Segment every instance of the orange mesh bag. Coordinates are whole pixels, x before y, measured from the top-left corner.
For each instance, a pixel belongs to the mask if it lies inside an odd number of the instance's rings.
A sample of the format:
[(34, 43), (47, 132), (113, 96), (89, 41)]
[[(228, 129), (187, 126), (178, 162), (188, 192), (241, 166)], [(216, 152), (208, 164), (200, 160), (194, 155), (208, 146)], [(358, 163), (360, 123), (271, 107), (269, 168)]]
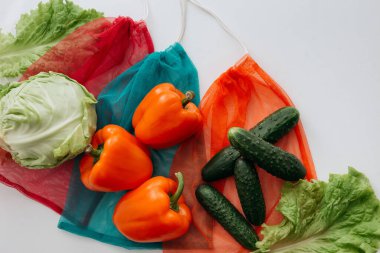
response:
[[(180, 171), (184, 174), (185, 182), (185, 188), (183, 193), (187, 203), (192, 210), (193, 221), (188, 233), (176, 240), (163, 243), (163, 251), (169, 253), (181, 252), (210, 253), (232, 253), (249, 252), (227, 233), (222, 226), (209, 215), (198, 202), (195, 196), (195, 191), (198, 185), (202, 183), (201, 171), (205, 164), (218, 152), (229, 144), (227, 133), (230, 127), (242, 127), (249, 130), (270, 114), (285, 106), (295, 106), (282, 88), (267, 74), (261, 68), (249, 55), (245, 54), (237, 63), (218, 77), (210, 87), (202, 99), (199, 107), (203, 117), (203, 127), (198, 133), (180, 146), (174, 158), (170, 171), (170, 176), (174, 178), (174, 173)], [(275, 144), (281, 148), (293, 154), (299, 158), (307, 170), (306, 178), (310, 180), (316, 178), (316, 174), (302, 123), (298, 122), (294, 129)], [(257, 169), (265, 201), (266, 209), (265, 223), (271, 225), (280, 223), (284, 217), (275, 209), (281, 197), (281, 191), (284, 181), (269, 174), (260, 168)], [(243, 214), (233, 176), (211, 183)], [(221, 27), (239, 43), (247, 54), (247, 49), (229, 29), (218, 16), (195, 0), (187, 0), (214, 18)], [(259, 234), (261, 227), (251, 227)]]
[[(249, 252), (243, 248), (215, 221), (207, 214), (197, 201), (194, 193), (197, 186), (202, 182), (201, 175), (201, 170), (208, 160), (219, 151), (228, 145), (227, 132), (229, 128), (237, 126), (248, 129), (253, 127), (264, 118), (278, 109), (285, 106), (294, 106), (291, 100), (278, 84), (267, 75), (249, 55), (245, 55), (242, 59), (218, 78), (211, 86), (201, 101), (200, 108), (204, 118), (203, 129), (193, 138), (181, 145), (175, 156), (170, 173), (181, 171), (186, 181), (184, 194), (187, 202), (191, 209), (193, 216), (193, 226), (185, 236), (175, 241), (164, 243), (164, 251), (179, 252), (190, 249), (194, 252)], [(302, 162), (307, 170), (306, 178), (310, 180), (316, 178), (316, 174), (304, 131), (300, 121), (293, 130), (279, 141), (276, 145), (298, 157)], [(267, 209), (265, 224), (278, 224), (282, 219), (281, 215), (275, 208), (281, 196), (280, 191), (284, 181), (269, 174), (258, 167), (258, 172)], [(236, 189), (234, 179), (232, 177), (217, 181), (213, 185), (236, 206), (238, 210), (242, 211)], [(256, 227), (258, 233), (261, 227)]]

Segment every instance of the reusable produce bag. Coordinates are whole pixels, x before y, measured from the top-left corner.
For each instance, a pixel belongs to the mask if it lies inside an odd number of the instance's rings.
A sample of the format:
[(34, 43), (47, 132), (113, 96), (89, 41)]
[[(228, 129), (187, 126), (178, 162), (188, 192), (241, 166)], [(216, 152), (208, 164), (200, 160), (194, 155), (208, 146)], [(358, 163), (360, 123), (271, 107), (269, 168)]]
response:
[[(264, 118), (281, 107), (294, 105), (283, 89), (267, 74), (259, 66), (247, 53), (247, 49), (229, 30), (217, 16), (194, 0), (189, 0), (215, 18), (227, 32), (239, 42), (246, 53), (239, 61), (216, 79), (201, 100), (200, 109), (204, 118), (202, 131), (179, 147), (170, 170), (170, 176), (174, 179), (174, 173), (180, 171), (184, 174), (185, 184), (184, 197), (192, 212), (193, 218), (192, 226), (187, 234), (175, 240), (163, 243), (164, 252), (210, 252), (227, 252), (231, 253), (248, 252), (227, 233), (220, 224), (211, 218), (197, 201), (194, 193), (197, 186), (202, 182), (201, 171), (206, 162), (219, 151), (228, 145), (227, 133), (229, 128), (239, 126), (249, 130)], [(279, 141), (276, 145), (300, 158), (307, 171), (306, 179), (316, 179), (316, 174), (304, 131), (300, 121), (293, 130)], [(280, 191), (284, 181), (269, 174), (258, 167), (258, 172), (266, 204), (266, 224), (278, 224), (282, 219), (281, 214), (275, 210), (281, 195)], [(242, 212), (233, 176), (223, 180), (219, 180), (212, 184)], [(260, 227), (256, 227), (256, 231), (260, 232)]]
[[(168, 82), (173, 84), (184, 93), (189, 90), (195, 93), (194, 103), (199, 105), (199, 88), (197, 71), (185, 51), (180, 44), (176, 43), (164, 51), (152, 53), (138, 63), (127, 70), (110, 83), (106, 87), (99, 95), (97, 104), (98, 128), (101, 128), (108, 124), (116, 124), (133, 133), (132, 120), (134, 111), (145, 96), (152, 88), (161, 83)], [(126, 192), (106, 193), (94, 192), (85, 188), (80, 179), (80, 174), (78, 164), (78, 159), (75, 165), (65, 208), (58, 226), (60, 228), (79, 235), (90, 237), (97, 240), (131, 249), (158, 249), (162, 248), (161, 243), (136, 243), (129, 240), (119, 233), (112, 221), (115, 204)], [(173, 147), (162, 150), (151, 150), (154, 169), (154, 176), (158, 175), (167, 176), (177, 147)]]
[[(27, 69), (22, 78), (23, 80), (42, 71), (53, 71), (65, 74), (81, 83), (91, 92), (96, 95), (105, 87), (108, 82), (153, 51), (153, 43), (144, 21), (134, 21), (126, 16), (117, 18), (99, 18), (80, 27), (60, 41)], [(33, 199), (47, 206), (60, 214), (65, 204), (73, 167), (75, 162), (71, 160), (53, 169), (31, 170), (24, 168), (15, 163), (7, 152), (0, 150), (0, 181), (7, 185), (16, 189)]]
[[(29, 66), (37, 60), (55, 45), (79, 27), (95, 19), (103, 17), (103, 14), (94, 9), (84, 9), (69, 0), (48, 0), (39, 3), (36, 7), (28, 12), (22, 14), (15, 25), (15, 33), (10, 33), (0, 30), (0, 36), (1, 40), (0, 47), (0, 82), (1, 86), (7, 86), (14, 81), (18, 80)], [(13, 7), (20, 6), (24, 7), (28, 4), (19, 5), (15, 2), (11, 2), (2, 6), (7, 8), (6, 16), (11, 15)]]
[(24, 74), (22, 78), (23, 80), (42, 71), (52, 71), (62, 73), (74, 79), (86, 87), (93, 95), (97, 96), (100, 92), (108, 83), (125, 70), (142, 59), (148, 54), (154, 51), (153, 43), (146, 25), (144, 21), (135, 21), (129, 17), (119, 17), (117, 18), (99, 18), (79, 28), (74, 32), (69, 35), (30, 66)]

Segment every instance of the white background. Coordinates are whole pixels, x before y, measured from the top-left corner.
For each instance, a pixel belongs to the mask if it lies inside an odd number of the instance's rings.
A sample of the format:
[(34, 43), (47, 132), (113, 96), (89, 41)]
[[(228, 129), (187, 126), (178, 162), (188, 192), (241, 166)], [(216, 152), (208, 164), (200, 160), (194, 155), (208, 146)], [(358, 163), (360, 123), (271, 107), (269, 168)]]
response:
[[(292, 0), (288, 1), (278, 0), (199, 0), (219, 15), (247, 46), (252, 56), (288, 93), (300, 111), (320, 180), (326, 180), (329, 173), (346, 173), (347, 166), (351, 165), (363, 172), (369, 177), (379, 197), (380, 195), (380, 63), (380, 1), (374, 0)], [(0, 185), (0, 253), (19, 253), (28, 252), (49, 253), (86, 252), (97, 253), (126, 252), (124, 249), (100, 243), (91, 239), (79, 237), (57, 229), (58, 215), (45, 207), (28, 199), (13, 189)], [(237, 44), (221, 30), (211, 18), (197, 9), (193, 5), (189, 5), (188, 28), (183, 41), (183, 45), (198, 68), (202, 96), (215, 78), (229, 67), (242, 56), (242, 51)], [(157, 50), (162, 50), (174, 42), (178, 36), (180, 25), (180, 9), (178, 0), (150, 0), (150, 12), (147, 22)], [(133, 0), (74, 0), (77, 4), (87, 8), (93, 7), (109, 16), (125, 15), (138, 19), (144, 16), (143, 1)], [(6, 31), (13, 31), (20, 14), (36, 7), (37, 0), (24, 1), (20, 0), (6, 1), (0, 0), (0, 26)]]

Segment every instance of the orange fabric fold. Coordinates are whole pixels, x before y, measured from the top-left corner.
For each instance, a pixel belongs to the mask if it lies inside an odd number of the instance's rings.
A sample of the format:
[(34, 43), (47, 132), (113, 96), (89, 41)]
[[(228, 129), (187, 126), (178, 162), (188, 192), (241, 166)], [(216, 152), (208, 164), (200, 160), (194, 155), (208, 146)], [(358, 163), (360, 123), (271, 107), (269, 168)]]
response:
[[(261, 68), (249, 55), (245, 55), (242, 59), (216, 79), (203, 98), (200, 105), (200, 109), (204, 119), (202, 131), (181, 145), (176, 154), (170, 172), (171, 177), (175, 172), (180, 171), (184, 174), (185, 182), (184, 194), (187, 203), (191, 209), (193, 216), (193, 223), (189, 232), (181, 238), (163, 244), (164, 252), (183, 252), (212, 253), (223, 252), (235, 253), (248, 251), (240, 246), (223, 228), (204, 211), (197, 201), (194, 193), (197, 186), (202, 182), (201, 175), (201, 170), (207, 161), (220, 150), (229, 144), (227, 137), (228, 128), (239, 126), (248, 129), (253, 127), (264, 118), (281, 107), (294, 105), (289, 97), (281, 87), (267, 74)], [(276, 145), (298, 157), (302, 162), (307, 170), (306, 178), (309, 180), (317, 177), (304, 130), (300, 121), (291, 132), (279, 141)], [(266, 205), (266, 224), (278, 224), (282, 219), (282, 215), (275, 208), (281, 197), (281, 189), (284, 181), (269, 174), (258, 167), (258, 171)], [(213, 185), (220, 191), (241, 211), (240, 205), (233, 177), (216, 181)], [(255, 227), (256, 231), (260, 232), (260, 227)]]

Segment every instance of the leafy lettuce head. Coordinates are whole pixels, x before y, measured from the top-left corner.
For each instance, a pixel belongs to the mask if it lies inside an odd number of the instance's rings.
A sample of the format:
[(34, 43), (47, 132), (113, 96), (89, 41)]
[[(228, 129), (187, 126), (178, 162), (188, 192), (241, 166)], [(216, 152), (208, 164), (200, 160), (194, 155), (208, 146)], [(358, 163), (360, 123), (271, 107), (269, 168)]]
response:
[(14, 83), (0, 91), (0, 146), (11, 153), (14, 160), (22, 166), (33, 169), (50, 168), (54, 167), (69, 159), (73, 158), (82, 152), (90, 141), (96, 127), (96, 113), (95, 109), (96, 99), (82, 85), (62, 74), (52, 72), (48, 73), (43, 72), (25, 81)]
[(264, 225), (261, 232), (264, 237), (262, 241), (256, 243), (258, 249), (255, 253), (269, 252), (278, 253), (341, 253), (357, 252), (364, 253), (375, 253), (380, 247), (380, 203), (366, 176), (353, 168), (348, 168), (348, 174), (342, 175), (331, 174), (328, 182), (318, 181), (309, 182), (301, 179), (297, 184), (286, 183), (282, 190), (282, 197), (277, 208), (284, 215), (284, 220), (278, 225)]

